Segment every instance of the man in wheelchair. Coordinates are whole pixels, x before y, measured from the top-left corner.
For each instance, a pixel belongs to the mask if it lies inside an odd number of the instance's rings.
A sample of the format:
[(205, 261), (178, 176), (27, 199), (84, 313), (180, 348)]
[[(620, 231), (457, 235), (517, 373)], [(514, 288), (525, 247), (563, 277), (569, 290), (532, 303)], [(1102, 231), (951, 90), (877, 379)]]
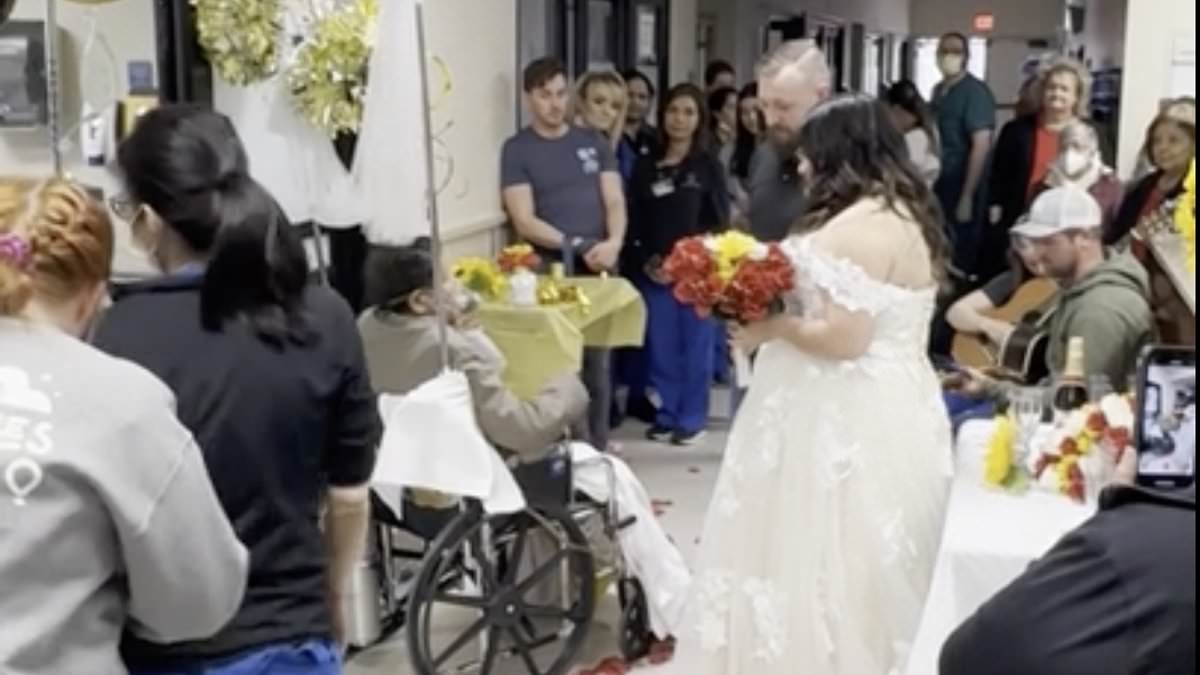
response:
[[(434, 266), (428, 240), (422, 239), (408, 247), (375, 247), (369, 255), (366, 272), (366, 297), (370, 308), (359, 321), (373, 386), (381, 394), (404, 395), (439, 375), (442, 370), (440, 333), (433, 290)], [(568, 429), (585, 420), (588, 396), (577, 374), (566, 373), (547, 384), (537, 396), (523, 400), (501, 380), (506, 364), (503, 356), (483, 331), (471, 326), (468, 296), (458, 287), (450, 287), (445, 294), (454, 299), (447, 333), (451, 367), (465, 375), (470, 387), (477, 422), (487, 441), (524, 462), (537, 462), (566, 437)], [(575, 444), (571, 447), (576, 485), (612, 483), (607, 491), (627, 523), (617, 535), (620, 551), (628, 569), (645, 590), (649, 627), (660, 641), (668, 641), (680, 626), (691, 576), (681, 556), (658, 522), (646, 492), (629, 467), (618, 459)], [(448, 496), (410, 491), (405, 498), (424, 509), (450, 506), (456, 501)]]

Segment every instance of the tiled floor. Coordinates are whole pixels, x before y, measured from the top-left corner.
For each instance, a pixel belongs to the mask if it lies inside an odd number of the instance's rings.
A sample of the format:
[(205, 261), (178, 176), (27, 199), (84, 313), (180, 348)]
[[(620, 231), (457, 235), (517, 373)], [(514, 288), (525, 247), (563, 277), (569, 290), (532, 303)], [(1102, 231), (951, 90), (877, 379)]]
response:
[[(704, 515), (719, 470), (726, 434), (723, 430), (712, 431), (698, 446), (685, 449), (639, 441), (644, 428), (632, 423), (626, 425), (619, 434), (622, 444), (622, 455), (645, 484), (652, 499), (670, 502), (661, 520), (689, 560), (694, 557)], [(402, 637), (397, 638), (359, 655), (347, 667), (347, 675), (410, 675), (414, 673)], [(615, 654), (617, 605), (613, 598), (605, 598), (599, 607), (580, 665), (591, 665), (603, 658)], [(522, 664), (511, 662), (498, 667), (495, 675), (526, 675), (527, 671)], [(669, 665), (639, 670), (650, 675), (685, 675)], [(728, 410), (727, 397), (719, 392), (714, 398), (714, 410)], [(727, 425), (724, 419), (713, 423), (714, 429), (724, 429)]]

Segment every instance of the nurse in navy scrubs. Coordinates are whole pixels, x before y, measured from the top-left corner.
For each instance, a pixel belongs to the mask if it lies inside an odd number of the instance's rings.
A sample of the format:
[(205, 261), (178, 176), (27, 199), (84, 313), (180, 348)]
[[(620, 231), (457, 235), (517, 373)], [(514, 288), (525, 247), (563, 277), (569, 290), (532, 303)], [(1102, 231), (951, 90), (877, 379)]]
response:
[(699, 318), (693, 309), (677, 301), (660, 273), (661, 263), (682, 238), (724, 229), (729, 221), (730, 207), (723, 168), (710, 152), (706, 140), (706, 104), (703, 92), (691, 84), (681, 84), (672, 89), (662, 101), (659, 127), (662, 139), (659, 150), (638, 160), (630, 185), (632, 223), (639, 241), (649, 282), (643, 288), (648, 310), (646, 350), (651, 387), (659, 393), (661, 404), (655, 425), (648, 432), (649, 439), (684, 446), (697, 442), (706, 430), (709, 403), (709, 388), (713, 374), (713, 353), (719, 330), (714, 321)]

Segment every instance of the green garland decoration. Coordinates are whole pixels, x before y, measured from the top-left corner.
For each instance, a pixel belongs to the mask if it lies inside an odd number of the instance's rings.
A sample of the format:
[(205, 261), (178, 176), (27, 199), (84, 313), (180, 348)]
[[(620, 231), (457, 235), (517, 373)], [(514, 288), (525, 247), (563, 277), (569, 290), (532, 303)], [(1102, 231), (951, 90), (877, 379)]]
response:
[(345, 133), (356, 133), (360, 129), (367, 88), (367, 72), (378, 9), (378, 0), (355, 0), (317, 22), (309, 39), (297, 51), (295, 61), (287, 73), (288, 82), (300, 114), (309, 122), (333, 138)]
[(279, 44), (282, 28), (282, 9), (280, 0), (190, 0), (196, 12), (196, 25), (199, 41), (216, 73), (227, 82), (239, 86), (244, 86), (268, 79), (279, 71)]

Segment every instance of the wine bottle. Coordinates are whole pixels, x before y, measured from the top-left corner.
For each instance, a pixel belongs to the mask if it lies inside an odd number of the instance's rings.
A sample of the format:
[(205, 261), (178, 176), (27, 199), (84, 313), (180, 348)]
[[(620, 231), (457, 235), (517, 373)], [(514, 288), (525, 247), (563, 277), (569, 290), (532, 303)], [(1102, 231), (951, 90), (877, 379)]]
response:
[(1056, 416), (1066, 415), (1082, 408), (1089, 402), (1090, 395), (1087, 382), (1085, 341), (1084, 337), (1074, 337), (1069, 340), (1066, 366), (1056, 387), (1053, 404)]

